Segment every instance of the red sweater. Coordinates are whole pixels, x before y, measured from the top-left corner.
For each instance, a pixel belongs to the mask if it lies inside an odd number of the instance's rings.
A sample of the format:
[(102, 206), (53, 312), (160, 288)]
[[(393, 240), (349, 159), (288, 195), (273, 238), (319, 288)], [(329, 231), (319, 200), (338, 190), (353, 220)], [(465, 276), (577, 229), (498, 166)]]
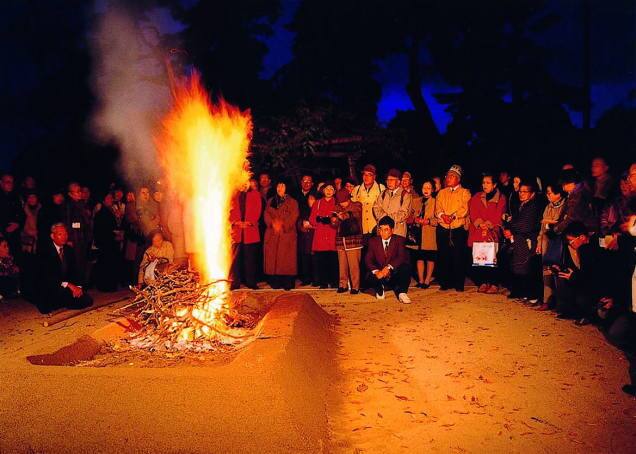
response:
[[(483, 191), (476, 194), (469, 200), (469, 211), (470, 221), (468, 241), (468, 246), (471, 248), (474, 242), (494, 241), (498, 242), (501, 235), (502, 216), (506, 209), (506, 200), (499, 191), (487, 202), (486, 195)], [(489, 228), (486, 232), (486, 236), (483, 235), (480, 225), (485, 223)]]

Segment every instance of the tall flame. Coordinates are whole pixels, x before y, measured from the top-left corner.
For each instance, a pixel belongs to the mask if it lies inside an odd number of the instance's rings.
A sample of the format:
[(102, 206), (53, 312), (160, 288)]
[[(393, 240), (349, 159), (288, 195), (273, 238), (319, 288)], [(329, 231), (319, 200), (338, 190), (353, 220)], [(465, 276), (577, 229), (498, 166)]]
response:
[[(186, 236), (190, 232), (190, 252), (196, 252), (198, 270), (204, 282), (228, 278), (231, 263), (231, 242), (229, 216), (231, 199), (236, 190), (248, 183), (249, 175), (247, 159), (252, 130), (252, 122), (249, 110), (244, 112), (222, 100), (215, 104), (211, 103), (209, 96), (202, 85), (199, 73), (195, 72), (182, 83), (172, 83), (173, 106), (162, 122), (162, 129), (156, 141), (160, 161), (170, 187), (180, 195), (189, 215), (185, 216)], [(221, 302), (216, 302), (214, 307), (199, 308), (207, 314), (205, 318), (213, 317), (220, 308)]]

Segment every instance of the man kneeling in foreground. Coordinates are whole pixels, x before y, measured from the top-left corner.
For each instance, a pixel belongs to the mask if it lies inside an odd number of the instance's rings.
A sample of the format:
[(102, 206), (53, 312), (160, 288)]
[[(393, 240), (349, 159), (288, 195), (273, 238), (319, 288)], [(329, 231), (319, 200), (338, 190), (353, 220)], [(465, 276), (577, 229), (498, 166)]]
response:
[(39, 251), (40, 257), (40, 272), (38, 286), (39, 296), (38, 307), (42, 313), (48, 313), (56, 309), (64, 307), (72, 309), (81, 309), (92, 305), (93, 300), (81, 287), (79, 275), (74, 257), (73, 248), (68, 245), (68, 233), (64, 224), (58, 223), (51, 227), (50, 241)]
[(399, 301), (405, 304), (412, 303), (407, 293), (410, 280), (410, 271), (409, 256), (405, 247), (405, 238), (398, 235), (392, 234), (395, 224), (393, 219), (388, 216), (383, 216), (378, 223), (378, 229), (380, 236), (375, 236), (370, 239), (365, 259), (365, 264), (370, 272), (367, 278), (375, 289), (377, 299), (384, 299), (384, 286), (392, 287)]

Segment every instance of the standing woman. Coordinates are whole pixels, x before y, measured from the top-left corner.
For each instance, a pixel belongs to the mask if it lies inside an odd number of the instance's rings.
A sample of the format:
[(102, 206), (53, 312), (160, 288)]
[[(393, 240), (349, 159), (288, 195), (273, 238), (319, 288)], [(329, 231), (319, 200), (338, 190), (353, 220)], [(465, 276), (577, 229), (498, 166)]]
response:
[[(537, 254), (544, 258), (551, 242), (563, 241), (560, 237), (553, 232), (553, 227), (561, 221), (564, 214), (564, 210), (566, 199), (566, 194), (558, 184), (548, 184), (546, 187), (546, 197), (549, 203), (546, 206), (544, 210), (537, 242)], [(545, 263), (543, 264), (542, 271), (543, 289), (542, 304), (537, 310), (545, 311), (554, 307), (554, 298), (556, 287), (556, 276), (551, 272), (549, 265), (554, 263), (547, 263), (547, 258)]]
[(360, 285), (360, 268), (361, 254), (363, 245), (362, 234), (362, 204), (359, 202), (351, 202), (351, 196), (350, 191), (346, 189), (337, 192), (335, 199), (337, 203), (335, 220), (332, 216), (332, 225), (337, 227), (336, 247), (338, 256), (339, 270), (339, 280), (338, 293), (344, 293), (351, 282), (350, 293), (355, 294), (359, 293)]
[(335, 192), (335, 185), (329, 181), (322, 186), (321, 190), (323, 197), (318, 200), (312, 207), (309, 220), (311, 225), (315, 228), (312, 246), (312, 251), (314, 255), (314, 265), (317, 272), (318, 283), (321, 289), (326, 289), (330, 284), (334, 289), (337, 285), (338, 277), (338, 262), (336, 248), (336, 234), (337, 230), (332, 223), (331, 219), (336, 210), (336, 203), (334, 198)]
[(516, 215), (512, 216), (509, 229), (504, 230), (504, 236), (512, 242), (511, 270), (512, 274), (512, 288), (508, 299), (520, 298), (526, 301), (538, 299), (535, 290), (537, 284), (533, 280), (538, 236), (541, 216), (541, 211), (536, 199), (534, 185), (530, 182), (522, 182), (518, 191), (520, 204)]
[(294, 287), (297, 270), (297, 237), (296, 224), (299, 214), (297, 201), (287, 194), (287, 184), (280, 180), (276, 186), (276, 193), (268, 200), (264, 215), (264, 220), (266, 227), (264, 238), (264, 272), (268, 277), (269, 284), (272, 288), (290, 290)]
[(416, 263), (417, 275), (418, 282), (417, 287), (424, 289), (429, 288), (432, 278), (437, 258), (437, 250), (436, 229), (438, 221), (435, 215), (435, 199), (434, 195), (435, 187), (435, 182), (431, 179), (427, 179), (423, 181), (422, 190), (422, 197), (415, 198), (412, 203), (411, 212), (412, 224), (419, 226), (421, 230), (421, 236), (419, 243), (408, 247), (413, 250), (413, 259)]
[[(506, 199), (497, 187), (497, 183), (493, 174), (487, 173), (482, 176), (482, 191), (474, 195), (469, 202), (470, 223), (469, 228), (468, 245), (471, 249), (475, 242), (492, 242), (499, 244), (502, 237), (502, 217), (506, 211), (507, 204)], [(479, 285), (478, 292), (496, 294), (499, 290), (498, 267), (474, 267), (474, 274), (475, 282)]]

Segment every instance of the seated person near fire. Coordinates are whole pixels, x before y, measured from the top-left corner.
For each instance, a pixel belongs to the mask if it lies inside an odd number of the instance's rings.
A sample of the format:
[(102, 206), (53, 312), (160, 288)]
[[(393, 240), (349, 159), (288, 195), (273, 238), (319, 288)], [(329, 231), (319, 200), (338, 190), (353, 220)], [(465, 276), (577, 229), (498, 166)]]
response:
[(144, 284), (148, 284), (155, 280), (155, 272), (169, 272), (173, 269), (174, 259), (174, 249), (172, 243), (166, 240), (161, 230), (156, 229), (150, 232), (149, 237), (151, 241), (151, 246), (146, 249), (139, 267), (138, 280), (138, 287), (141, 288)]
[(65, 225), (61, 223), (51, 225), (50, 234), (50, 240), (44, 244), (39, 253), (38, 306), (41, 312), (46, 313), (59, 308), (81, 309), (92, 305), (93, 300), (81, 287), (81, 277), (75, 259), (73, 247), (68, 244), (68, 232)]
[(378, 231), (380, 236), (370, 238), (365, 259), (365, 263), (369, 271), (367, 280), (376, 289), (376, 299), (384, 299), (384, 287), (392, 287), (396, 296), (401, 303), (408, 304), (412, 302), (407, 294), (410, 281), (410, 268), (409, 257), (405, 245), (405, 238), (394, 234), (393, 230), (395, 226), (394, 220), (388, 216), (383, 216), (378, 223)]

